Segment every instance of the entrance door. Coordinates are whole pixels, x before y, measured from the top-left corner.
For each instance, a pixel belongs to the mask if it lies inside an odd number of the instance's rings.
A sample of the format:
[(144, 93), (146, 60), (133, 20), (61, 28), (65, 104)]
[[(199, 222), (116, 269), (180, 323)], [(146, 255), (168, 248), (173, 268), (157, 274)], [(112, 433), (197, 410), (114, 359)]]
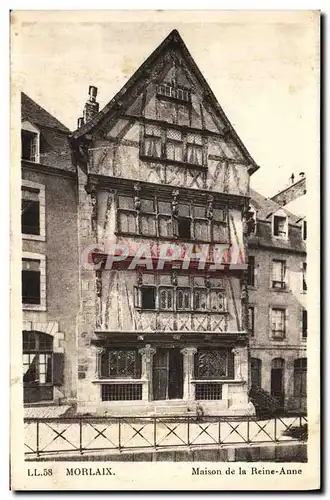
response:
[(271, 379), (271, 394), (278, 402), (283, 409), (284, 405), (284, 360), (280, 358), (276, 358), (272, 360)]
[(182, 399), (183, 395), (183, 358), (179, 348), (166, 349), (164, 348), (158, 348), (153, 358), (153, 400)]

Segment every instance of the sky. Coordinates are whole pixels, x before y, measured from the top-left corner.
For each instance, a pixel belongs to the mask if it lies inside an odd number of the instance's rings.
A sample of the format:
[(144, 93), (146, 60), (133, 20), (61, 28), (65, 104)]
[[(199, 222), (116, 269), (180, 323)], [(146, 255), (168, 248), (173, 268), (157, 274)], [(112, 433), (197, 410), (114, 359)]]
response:
[(50, 11), (46, 13), (27, 13), (22, 24), (14, 17), (12, 24), (17, 50), (13, 74), (21, 89), (72, 130), (76, 129), (77, 119), (81, 115), (90, 85), (97, 86), (100, 109), (105, 106), (141, 64), (174, 28), (178, 30), (189, 50), (242, 141), (260, 168), (251, 178), (251, 186), (266, 196), (271, 196), (288, 185), (292, 173), (298, 178), (301, 171), (308, 176), (319, 170), (318, 159), (318, 67), (317, 24), (311, 12), (287, 11), (287, 13), (218, 11), (211, 13), (186, 11), (181, 18), (177, 12), (105, 12), (81, 14)]

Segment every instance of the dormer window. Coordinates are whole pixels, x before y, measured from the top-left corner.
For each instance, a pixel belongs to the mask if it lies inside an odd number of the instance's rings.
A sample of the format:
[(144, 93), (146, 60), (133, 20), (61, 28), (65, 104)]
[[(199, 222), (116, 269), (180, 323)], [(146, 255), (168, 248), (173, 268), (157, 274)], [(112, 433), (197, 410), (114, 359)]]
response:
[(273, 215), (273, 236), (283, 239), (287, 239), (288, 235), (288, 219), (286, 214), (284, 211), (280, 211)]
[(21, 139), (21, 158), (29, 161), (39, 163), (40, 148), (39, 143), (40, 145), (40, 134), (38, 129), (28, 122), (22, 122)]
[(157, 90), (157, 94), (158, 96), (162, 96), (186, 102), (190, 102), (191, 98), (191, 96), (190, 91), (187, 90), (183, 88), (178, 87), (174, 85), (174, 82), (172, 82), (172, 85), (165, 83), (158, 85)]

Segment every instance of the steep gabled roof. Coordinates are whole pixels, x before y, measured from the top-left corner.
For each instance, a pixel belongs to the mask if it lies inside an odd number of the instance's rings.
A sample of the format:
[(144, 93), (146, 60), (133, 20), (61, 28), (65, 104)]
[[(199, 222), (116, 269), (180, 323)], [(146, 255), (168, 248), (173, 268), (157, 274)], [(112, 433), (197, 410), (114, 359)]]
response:
[(57, 130), (58, 131), (69, 134), (70, 130), (64, 125), (27, 95), (23, 92), (21, 92), (21, 117), (22, 121), (27, 120), (34, 124), (38, 127), (42, 128), (44, 127)]
[(172, 44), (179, 46), (186, 61), (190, 66), (201, 86), (204, 90), (209, 99), (210, 103), (214, 110), (227, 126), (228, 130), (236, 141), (247, 161), (251, 163), (250, 173), (255, 172), (259, 168), (247, 150), (234, 129), (217, 100), (211, 89), (200, 70), (196, 64), (177, 30), (173, 30), (157, 48), (152, 53), (137, 70), (122, 88), (100, 112), (96, 116), (74, 132), (72, 138), (76, 140), (92, 131), (96, 126), (102, 122), (104, 118), (112, 112), (117, 111), (124, 105), (124, 97), (131, 92), (134, 87), (139, 80), (144, 78), (152, 68), (158, 57)]

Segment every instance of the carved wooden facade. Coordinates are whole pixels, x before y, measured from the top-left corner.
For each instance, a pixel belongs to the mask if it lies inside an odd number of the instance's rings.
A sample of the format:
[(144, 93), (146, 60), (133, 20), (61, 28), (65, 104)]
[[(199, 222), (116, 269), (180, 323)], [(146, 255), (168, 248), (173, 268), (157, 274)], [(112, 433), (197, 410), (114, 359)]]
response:
[[(219, 245), (225, 246), (229, 256), (238, 247), (242, 264), (245, 258), (244, 221), (249, 195), (249, 176), (258, 168), (236, 134), (178, 34), (174, 30), (105, 108), (73, 134), (72, 145), (79, 178), (80, 248), (81, 254), (89, 247), (89, 257), (97, 266), (97, 271), (82, 268), (81, 317), (79, 340), (79, 399), (81, 404), (101, 408), (112, 402), (115, 408), (134, 404), (136, 411), (150, 411), (161, 402), (171, 404), (174, 400), (184, 406), (200, 404), (208, 411), (222, 412), (246, 412), (248, 379), (246, 309), (244, 271), (235, 271), (226, 266), (224, 271), (211, 272), (209, 268), (183, 267), (184, 256), (180, 255), (169, 265), (159, 266), (161, 244), (191, 245), (195, 254), (205, 245), (209, 245), (207, 261), (212, 261), (213, 250)], [(115, 244), (127, 248), (127, 258), (109, 268), (107, 264), (108, 254)], [(152, 265), (128, 268), (142, 247), (150, 248)]]

